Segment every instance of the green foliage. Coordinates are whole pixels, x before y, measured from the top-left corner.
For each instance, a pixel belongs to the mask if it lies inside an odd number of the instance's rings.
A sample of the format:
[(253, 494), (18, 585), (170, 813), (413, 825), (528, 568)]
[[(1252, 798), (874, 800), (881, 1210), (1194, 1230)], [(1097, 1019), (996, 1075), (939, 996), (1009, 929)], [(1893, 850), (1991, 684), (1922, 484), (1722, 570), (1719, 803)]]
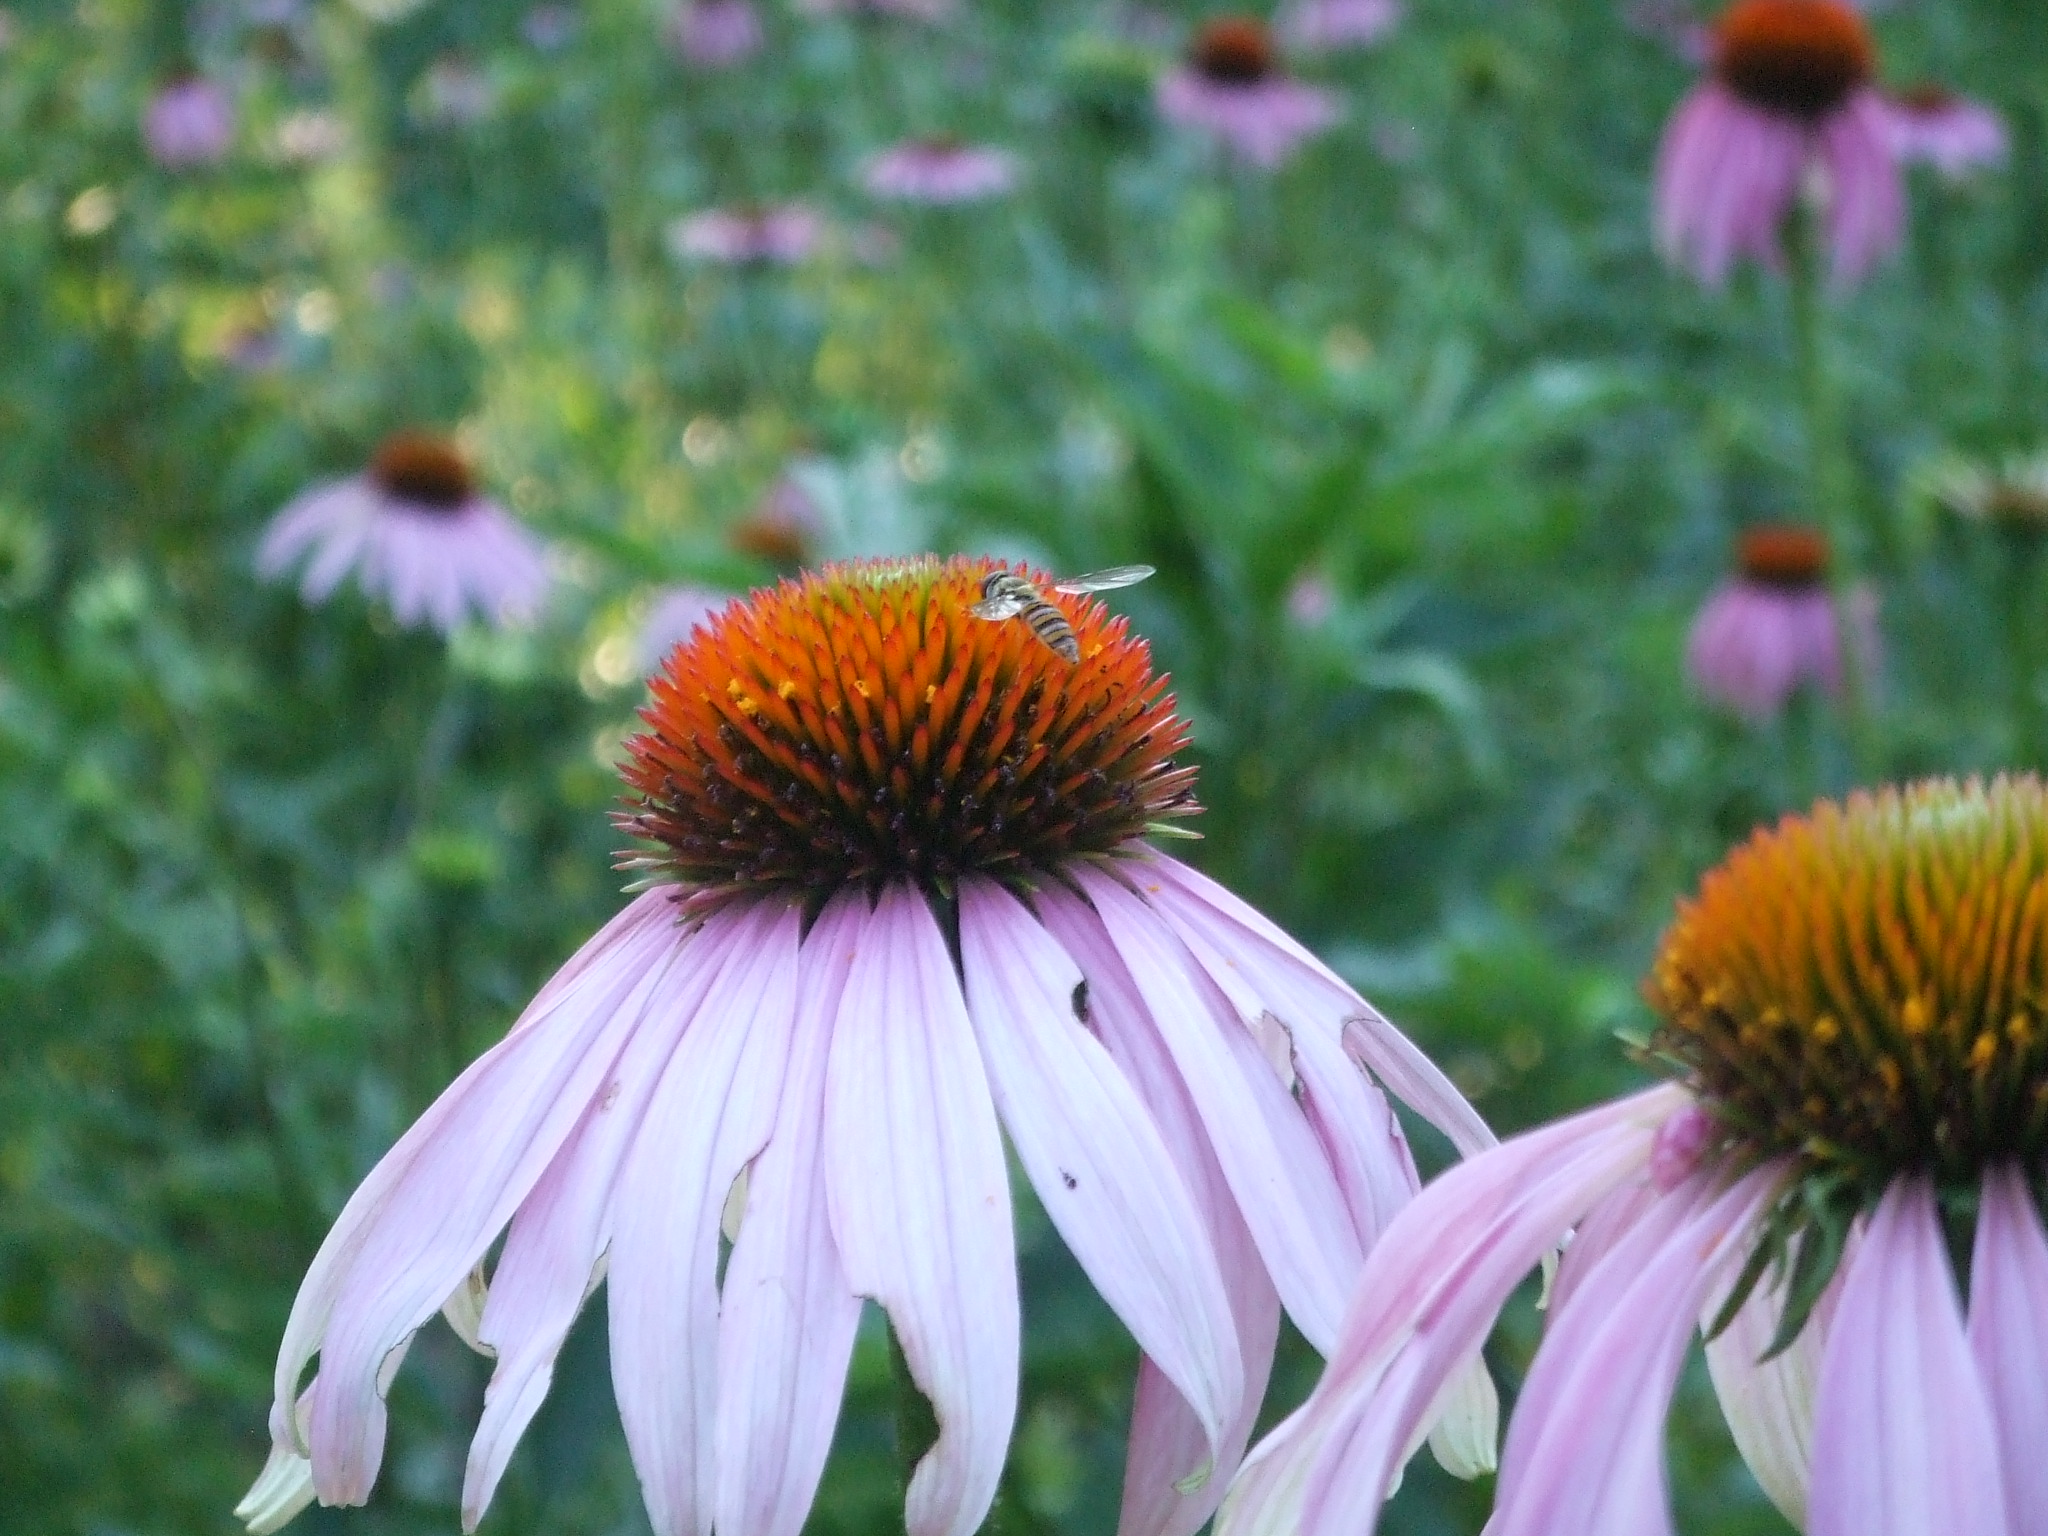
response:
[[(1911, 472), (1945, 448), (1998, 458), (2048, 439), (2048, 25), (2036, 0), (1917, 0), (1878, 21), (1893, 78), (1936, 75), (2001, 106), (2016, 135), (2009, 172), (1916, 187), (1910, 248), (1868, 287), (1832, 301), (1823, 360), (1847, 422), (1849, 487), (1890, 644), (1867, 742), (1818, 703), (1760, 730), (1714, 716), (1683, 680), (1683, 630), (1742, 522), (1800, 513), (1806, 453), (1782, 283), (1753, 272), (1713, 295), (1659, 265), (1646, 228), (1656, 131), (1692, 72), (1606, 0), (1423, 0), (1385, 46), (1303, 66), (1346, 95), (1347, 120), (1272, 178), (1233, 169), (1155, 120), (1150, 86), (1185, 18), (1074, 0), (966, 0), (940, 29), (767, 8), (767, 52), (730, 74), (685, 71), (648, 0), (588, 0), (558, 48), (536, 47), (523, 0), (174, 4), (29, 0), (9, 15), (0, 82), (0, 1533), (216, 1533), (262, 1461), (272, 1355), (298, 1276), (360, 1174), (617, 904), (610, 765), (640, 697), (633, 630), (662, 582), (741, 588), (773, 573), (730, 534), (791, 460), (832, 516), (815, 555), (934, 546), (1022, 553), (1067, 571), (1149, 560), (1159, 578), (1116, 598), (1174, 674), (1204, 771), (1201, 863), (1316, 945), (1436, 1051), (1502, 1129), (1568, 1110), (1637, 1080), (1613, 1033), (1644, 1024), (1632, 988), (1676, 893), (1751, 824), (1853, 779), (2041, 763), (2040, 564), (1911, 508)], [(383, 432), (410, 422), (461, 429), (495, 494), (558, 545), (564, 578), (544, 623), (519, 635), (403, 633), (351, 588), (318, 610), (252, 574), (264, 520), (308, 481), (355, 469)], [(1001, 1521), (1044, 1536), (1109, 1533), (1135, 1352), (1020, 1186), (1027, 1381)], [(640, 1531), (596, 1307), (579, 1325), (485, 1532)], [(392, 1451), (370, 1509), (302, 1516), (306, 1533), (449, 1531), (486, 1366), (430, 1327), (394, 1389)], [(814, 1529), (837, 1536), (892, 1529), (899, 1494), (887, 1335), (868, 1318)], [(884, 208), (859, 192), (863, 157), (903, 133), (948, 131), (1013, 147), (1027, 169), (1015, 198), (967, 209)], [(666, 227), (699, 207), (801, 195), (831, 218), (821, 252), (792, 270), (723, 269), (676, 258)], [(1689, 1532), (1784, 1530), (1736, 1462), (1696, 1369), (1674, 1415), (1674, 1476)], [(241, 123), (226, 163), (180, 174), (150, 164), (135, 127), (150, 90), (190, 64), (230, 85)], [(1385, 1529), (1474, 1532), (1486, 1497), (1417, 1465)], [(1537, 1339), (1530, 1312), (1503, 1325), (1494, 1360), (1511, 1391)], [(1268, 1419), (1306, 1392), (1317, 1362), (1290, 1340)]]

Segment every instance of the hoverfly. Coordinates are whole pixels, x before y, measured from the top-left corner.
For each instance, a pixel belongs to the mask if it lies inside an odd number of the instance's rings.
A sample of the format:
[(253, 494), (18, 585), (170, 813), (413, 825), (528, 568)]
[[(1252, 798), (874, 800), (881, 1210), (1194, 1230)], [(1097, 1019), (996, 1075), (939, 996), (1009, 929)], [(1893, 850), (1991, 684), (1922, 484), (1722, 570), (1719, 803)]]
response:
[[(1074, 629), (1062, 612), (1030, 581), (1006, 569), (993, 570), (983, 579), (981, 600), (970, 606), (970, 612), (977, 618), (998, 621), (1021, 616), (1041, 642), (1071, 665), (1080, 660), (1079, 644)], [(1089, 593), (1130, 586), (1154, 575), (1154, 566), (1140, 564), (1113, 567), (1054, 583), (1051, 590), (1066, 594)]]

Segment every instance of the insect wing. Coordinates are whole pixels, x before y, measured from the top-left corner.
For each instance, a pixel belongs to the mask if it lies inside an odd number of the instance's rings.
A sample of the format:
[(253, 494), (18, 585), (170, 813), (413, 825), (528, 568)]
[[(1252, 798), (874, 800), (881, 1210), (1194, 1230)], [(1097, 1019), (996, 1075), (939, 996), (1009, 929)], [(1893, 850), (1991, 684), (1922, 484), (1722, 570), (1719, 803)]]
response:
[(1030, 599), (1004, 592), (983, 599), (970, 605), (969, 612), (975, 617), (987, 620), (1002, 620), (1014, 617), (1023, 611)]
[(1155, 568), (1149, 565), (1138, 564), (1107, 568), (1058, 582), (1054, 589), (1062, 593), (1077, 594), (1108, 590), (1134, 585), (1155, 574)]

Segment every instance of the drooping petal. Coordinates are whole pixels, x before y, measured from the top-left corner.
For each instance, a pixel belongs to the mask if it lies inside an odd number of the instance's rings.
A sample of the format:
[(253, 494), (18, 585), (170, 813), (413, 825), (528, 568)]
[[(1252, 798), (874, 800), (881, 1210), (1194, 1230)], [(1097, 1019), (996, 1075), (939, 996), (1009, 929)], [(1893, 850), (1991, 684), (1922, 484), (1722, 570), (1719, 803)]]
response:
[(542, 992), (505, 1039), (470, 1066), (380, 1161), (345, 1207), (305, 1276), (285, 1332), (274, 1385), (276, 1402), (292, 1402), (303, 1367), (317, 1348), (322, 1361), (307, 1420), (308, 1448), (322, 1502), (353, 1505), (366, 1499), (381, 1460), (385, 1415), (379, 1381), (390, 1358), (473, 1268), (541, 1176), (610, 1072), (632, 1021), (621, 1005), (660, 955), (687, 940), (678, 934), (666, 894), (650, 891), (616, 918), (573, 961), (574, 981)]
[(1204, 1424), (1210, 1456), (1242, 1403), (1243, 1376), (1229, 1304), (1207, 1230), (1146, 1108), (1102, 1045), (1083, 1027), (1075, 1011), (1083, 973), (1030, 912), (993, 882), (969, 878), (959, 888), (960, 951), (967, 1003), (1002, 1121), (1045, 1210), (1085, 1272), (1152, 1361), (1170, 1378)]
[(748, 1174), (744, 1215), (729, 1259), (721, 1302), (718, 1355), (716, 1528), (721, 1536), (799, 1536), (832, 1444), (861, 1305), (841, 1262), (831, 1230), (823, 1166), (825, 1095), (831, 1035), (865, 913), (865, 897), (851, 892), (829, 901), (799, 949), (797, 1007), (789, 1070), (773, 1134)]
[(560, 1348), (595, 1283), (593, 1275), (612, 1238), (616, 1182), (669, 1060), (720, 974), (735, 937), (751, 942), (752, 927), (736, 927), (730, 913), (713, 914), (691, 945), (648, 967), (640, 985), (620, 1008), (635, 1024), (608, 1082), (587, 1107), (582, 1121), (513, 1219), (477, 1326), (478, 1343), (497, 1357), (466, 1466), (462, 1503), (463, 1530), (474, 1531), (520, 1438), (546, 1395)]
[(1147, 1107), (1204, 1218), (1232, 1309), (1245, 1380), (1240, 1406), (1212, 1454), (1209, 1434), (1193, 1408), (1154, 1363), (1142, 1359), (1134, 1399), (1117, 1536), (1192, 1536), (1213, 1513), (1243, 1457), (1270, 1375), (1281, 1315), (1279, 1298), (1165, 1042), (1094, 909), (1064, 890), (1050, 889), (1036, 898), (1041, 919), (1088, 979), (1088, 1023)]
[(2010, 1536), (1992, 1413), (1967, 1339), (1930, 1182), (1919, 1175), (1896, 1179), (1881, 1200), (1850, 1263), (1823, 1355), (1816, 1409), (1808, 1511), (1811, 1536)]
[(886, 1308), (914, 1378), (936, 1413), (940, 1435), (912, 1475), (905, 1515), (909, 1536), (970, 1536), (988, 1511), (1000, 1477), (1016, 1412), (1020, 1325), (1011, 1206), (1000, 1135), (988, 1083), (947, 949), (922, 896), (907, 887), (889, 886), (862, 927), (834, 1026), (826, 1092), (825, 1167), (832, 1228), (851, 1285)]
[(1393, 1095), (1439, 1129), (1462, 1154), (1469, 1155), (1497, 1144), (1490, 1129), (1429, 1057), (1292, 937), (1224, 887), (1171, 858), (1153, 854), (1142, 867), (1159, 878), (1159, 889), (1143, 892), (1184, 937), (1198, 933), (1207, 939), (1210, 951), (1223, 965), (1238, 967), (1253, 990), (1287, 1002), (1301, 1020), (1336, 1020), (1342, 1041)]
[[(1792, 1524), (1805, 1528), (1814, 1410), (1821, 1362), (1847, 1263), (1847, 1254), (1792, 1346), (1767, 1360), (1762, 1357), (1775, 1338), (1783, 1310), (1783, 1285), (1766, 1276), (1723, 1332), (1705, 1344), (1706, 1361), (1733, 1440), (1762, 1489)], [(1703, 1329), (1717, 1317), (1726, 1294), (1718, 1286), (1701, 1312)]]
[(1307, 1122), (1236, 1013), (1158, 914), (1115, 878), (1085, 868), (1076, 875), (1165, 1040), (1244, 1216), (1289, 1313), (1312, 1345), (1325, 1353), (1333, 1346), (1346, 1297), (1364, 1256), (1342, 1193)]
[(799, 910), (777, 899), (739, 913), (727, 945), (728, 960), (671, 1055), (619, 1177), (608, 1285), (612, 1375), (622, 1421), (656, 1536), (710, 1536), (712, 1506), (718, 1311), (719, 1220), (729, 1189), (769, 1138), (781, 1097), (795, 1009)]
[(1717, 1193), (1711, 1173), (1700, 1175), (1655, 1204), (1591, 1271), (1545, 1337), (1518, 1403), (1506, 1449), (1490, 1536), (1533, 1536), (1568, 1531), (1577, 1536), (1663, 1536), (1672, 1529), (1664, 1457), (1666, 1413), (1701, 1306), (1727, 1264), (1741, 1260), (1757, 1214), (1775, 1185), (1775, 1171), (1759, 1170)]
[(2044, 1536), (2048, 1531), (2048, 1237), (2022, 1171), (2011, 1164), (1993, 1168), (1984, 1180), (1972, 1266), (1968, 1336), (1993, 1416), (2004, 1475), (2013, 1536)]
[(1686, 1102), (1680, 1089), (1657, 1088), (1524, 1135), (1452, 1168), (1397, 1216), (1367, 1261), (1341, 1340), (1314, 1395), (1249, 1456), (1218, 1517), (1219, 1536), (1321, 1536), (1338, 1531), (1368, 1536), (1396, 1470), (1449, 1379), (1482, 1344), (1500, 1307), (1521, 1279), (1585, 1212), (1645, 1164), (1657, 1125)]
[[(288, 1423), (274, 1404), (270, 1415), (271, 1451), (257, 1480), (232, 1512), (243, 1523), (251, 1536), (271, 1536), (312, 1503), (315, 1495), (311, 1462), (296, 1448), (305, 1438), (304, 1423)], [(302, 1419), (307, 1402), (302, 1394), (297, 1417)]]

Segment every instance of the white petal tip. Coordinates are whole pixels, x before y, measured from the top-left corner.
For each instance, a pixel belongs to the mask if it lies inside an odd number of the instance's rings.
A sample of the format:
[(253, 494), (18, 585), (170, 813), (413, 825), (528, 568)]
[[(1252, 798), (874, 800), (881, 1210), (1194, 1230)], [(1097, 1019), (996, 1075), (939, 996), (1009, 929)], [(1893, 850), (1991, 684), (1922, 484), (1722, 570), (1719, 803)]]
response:
[(472, 1351), (488, 1358), (495, 1358), (497, 1350), (480, 1340), (480, 1326), (488, 1298), (488, 1284), (480, 1264), (471, 1271), (443, 1305), (441, 1313), (451, 1328)]
[(1475, 1357), (1453, 1380), (1440, 1402), (1440, 1414), (1429, 1435), (1428, 1444), (1439, 1465), (1454, 1476), (1467, 1481), (1497, 1470), (1499, 1404), (1497, 1393), (1482, 1359)]
[(1176, 1492), (1184, 1496), (1195, 1494), (1207, 1484), (1214, 1472), (1214, 1460), (1209, 1458), (1184, 1477), (1175, 1481), (1173, 1485)]
[(288, 1447), (274, 1447), (259, 1477), (233, 1512), (235, 1518), (243, 1521), (251, 1536), (271, 1536), (314, 1501), (314, 1489), (311, 1462)]

